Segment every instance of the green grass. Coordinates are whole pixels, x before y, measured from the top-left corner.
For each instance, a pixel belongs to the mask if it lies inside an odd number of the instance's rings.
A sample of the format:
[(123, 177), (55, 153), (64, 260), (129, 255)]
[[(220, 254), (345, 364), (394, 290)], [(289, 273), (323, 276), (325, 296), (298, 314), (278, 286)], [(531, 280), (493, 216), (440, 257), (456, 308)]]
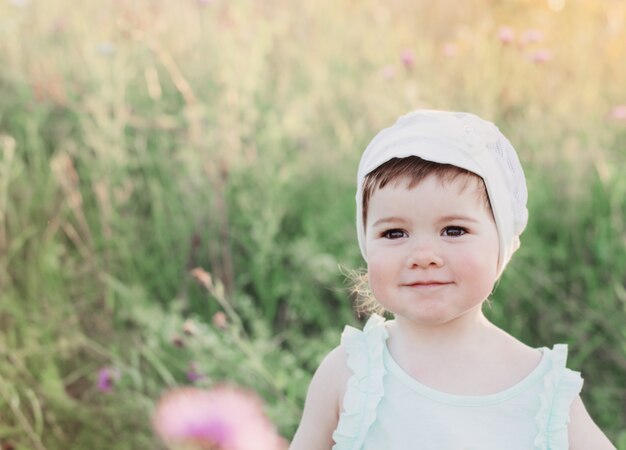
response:
[[(200, 386), (227, 379), (257, 391), (265, 398), (268, 412), (283, 435), (290, 437), (296, 427), (310, 376), (325, 353), (337, 343), (344, 323), (356, 324), (342, 270), (362, 267), (354, 229), (354, 179), (359, 155), (375, 132), (406, 111), (418, 107), (470, 110), (495, 121), (516, 147), (528, 174), (530, 220), (520, 248), (494, 293), (488, 314), (499, 325), (535, 347), (564, 342), (570, 344), (570, 365), (586, 377), (583, 397), (592, 415), (620, 449), (626, 450), (626, 277), (626, 123), (609, 118), (613, 105), (626, 103), (622, 65), (626, 52), (626, 29), (615, 18), (626, 13), (624, 4), (588, 1), (568, 2), (561, 12), (550, 11), (543, 2), (391, 2), (254, 2), (247, 0), (211, 3), (150, 1), (105, 3), (52, 1), (0, 3), (0, 429), (0, 442), (33, 449), (158, 448), (148, 422), (154, 403), (167, 387), (188, 383), (186, 373), (193, 362), (205, 376)], [(123, 374), (113, 393), (103, 394), (95, 388), (99, 368), (117, 366)], [(513, 46), (499, 43), (498, 30), (504, 23), (515, 28), (518, 38)], [(544, 42), (521, 44), (519, 34), (530, 27), (544, 31)], [(542, 65), (528, 61), (533, 50), (550, 48), (554, 58)], [(226, 331), (213, 325), (212, 316), (232, 304)], [(198, 266), (208, 271), (215, 282), (206, 288), (190, 274)], [(399, 57), (407, 49), (415, 56), (410, 68)], [(443, 54), (444, 45), (455, 45), (452, 57)], [(190, 319), (196, 325), (193, 334), (185, 334)]]

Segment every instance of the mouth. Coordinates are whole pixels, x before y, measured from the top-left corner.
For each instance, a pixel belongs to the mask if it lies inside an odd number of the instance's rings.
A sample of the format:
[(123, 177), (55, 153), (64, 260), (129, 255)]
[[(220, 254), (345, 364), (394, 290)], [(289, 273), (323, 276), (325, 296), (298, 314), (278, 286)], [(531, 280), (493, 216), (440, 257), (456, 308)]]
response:
[(450, 282), (430, 281), (419, 281), (421, 282), (409, 283), (404, 286), (408, 287), (425, 289), (428, 288), (434, 288), (444, 286), (451, 284)]

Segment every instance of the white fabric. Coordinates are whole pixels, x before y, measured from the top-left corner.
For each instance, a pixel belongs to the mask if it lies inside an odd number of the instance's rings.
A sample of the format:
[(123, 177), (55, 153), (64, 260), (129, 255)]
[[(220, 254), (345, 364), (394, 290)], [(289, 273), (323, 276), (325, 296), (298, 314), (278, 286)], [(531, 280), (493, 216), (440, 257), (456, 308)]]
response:
[(519, 236), (527, 225), (528, 213), (526, 206), (527, 192), (524, 173), (514, 148), (494, 124), (469, 113), (428, 110), (418, 110), (401, 117), (390, 127), (379, 132), (365, 149), (360, 162), (357, 176), (356, 217), (358, 241), (363, 256), (366, 261), (365, 232), (362, 216), (363, 183), (366, 175), (393, 158), (416, 156), (429, 161), (457, 166), (472, 172), (483, 178), (492, 207), (499, 236), (499, 248), (498, 275), (501, 274), (512, 255), (519, 246)]
[(566, 368), (567, 346), (560, 344), (551, 349), (542, 348), (543, 357), (538, 366), (522, 380), (510, 387), (494, 394), (481, 396), (464, 396), (445, 393), (425, 386), (405, 372), (394, 360), (386, 347), (387, 333), (384, 319), (374, 314), (362, 331), (347, 326), (342, 337), (342, 345), (346, 350), (349, 368), (354, 372), (348, 383), (337, 428), (333, 434), (334, 443), (333, 450), (404, 450), (408, 449), (441, 450), (473, 449), (478, 450), (566, 450), (568, 445), (569, 406), (582, 389), (583, 381), (579, 373)]

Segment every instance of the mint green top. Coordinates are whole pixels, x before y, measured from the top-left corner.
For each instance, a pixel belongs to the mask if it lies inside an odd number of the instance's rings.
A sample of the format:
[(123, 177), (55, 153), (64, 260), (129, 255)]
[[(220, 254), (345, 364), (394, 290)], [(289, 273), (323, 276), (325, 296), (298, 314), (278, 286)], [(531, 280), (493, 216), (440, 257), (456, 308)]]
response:
[(508, 389), (491, 395), (477, 396), (454, 395), (435, 390), (420, 383), (409, 375), (394, 361), (385, 345), (388, 336), (383, 317), (373, 315), (362, 331), (347, 326), (342, 336), (342, 343), (347, 353), (347, 363), (353, 374), (348, 381), (342, 411), (333, 438), (335, 442), (333, 450), (404, 450), (408, 449), (439, 450), (564, 450), (568, 448), (567, 428), (570, 404), (582, 388), (583, 381), (579, 373), (566, 368), (567, 345), (557, 344), (553, 349), (541, 348), (543, 355), (540, 364), (521, 381)]

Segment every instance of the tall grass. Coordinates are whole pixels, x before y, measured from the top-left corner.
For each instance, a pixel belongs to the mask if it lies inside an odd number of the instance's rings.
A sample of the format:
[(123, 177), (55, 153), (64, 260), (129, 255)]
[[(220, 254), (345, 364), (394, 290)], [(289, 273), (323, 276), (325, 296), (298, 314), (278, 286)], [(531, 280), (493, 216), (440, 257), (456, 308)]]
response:
[[(613, 106), (626, 103), (623, 63), (626, 52), (625, 6), (620, 2), (571, 1), (559, 12), (548, 9), (547, 2), (440, 1), (342, 2), (229, 1), (45, 2), (12, 1), (0, 3), (0, 441), (21, 448), (158, 448), (148, 429), (153, 400), (168, 386), (187, 383), (191, 368), (203, 376), (194, 382), (207, 385), (226, 379), (254, 388), (266, 398), (270, 414), (287, 438), (294, 432), (309, 377), (324, 353), (337, 343), (342, 324), (355, 322), (341, 269), (362, 267), (354, 232), (353, 204), (355, 171), (360, 152), (375, 132), (403, 112), (418, 107), (470, 110), (495, 121), (515, 145), (528, 171), (530, 220), (523, 243), (493, 295), (488, 313), (497, 323), (534, 346), (570, 343), (570, 364), (587, 378), (583, 395), (592, 414), (621, 449), (626, 449), (626, 326), (626, 156), (626, 122), (610, 116)], [(100, 392), (96, 386), (98, 369), (109, 366), (118, 368), (122, 376), (111, 393)], [(543, 31), (543, 41), (522, 43), (522, 32), (528, 28)], [(504, 24), (517, 31), (513, 42), (505, 44), (497, 36)], [(552, 59), (540, 63), (542, 48), (551, 50)], [(215, 313), (227, 311), (226, 325)]]

